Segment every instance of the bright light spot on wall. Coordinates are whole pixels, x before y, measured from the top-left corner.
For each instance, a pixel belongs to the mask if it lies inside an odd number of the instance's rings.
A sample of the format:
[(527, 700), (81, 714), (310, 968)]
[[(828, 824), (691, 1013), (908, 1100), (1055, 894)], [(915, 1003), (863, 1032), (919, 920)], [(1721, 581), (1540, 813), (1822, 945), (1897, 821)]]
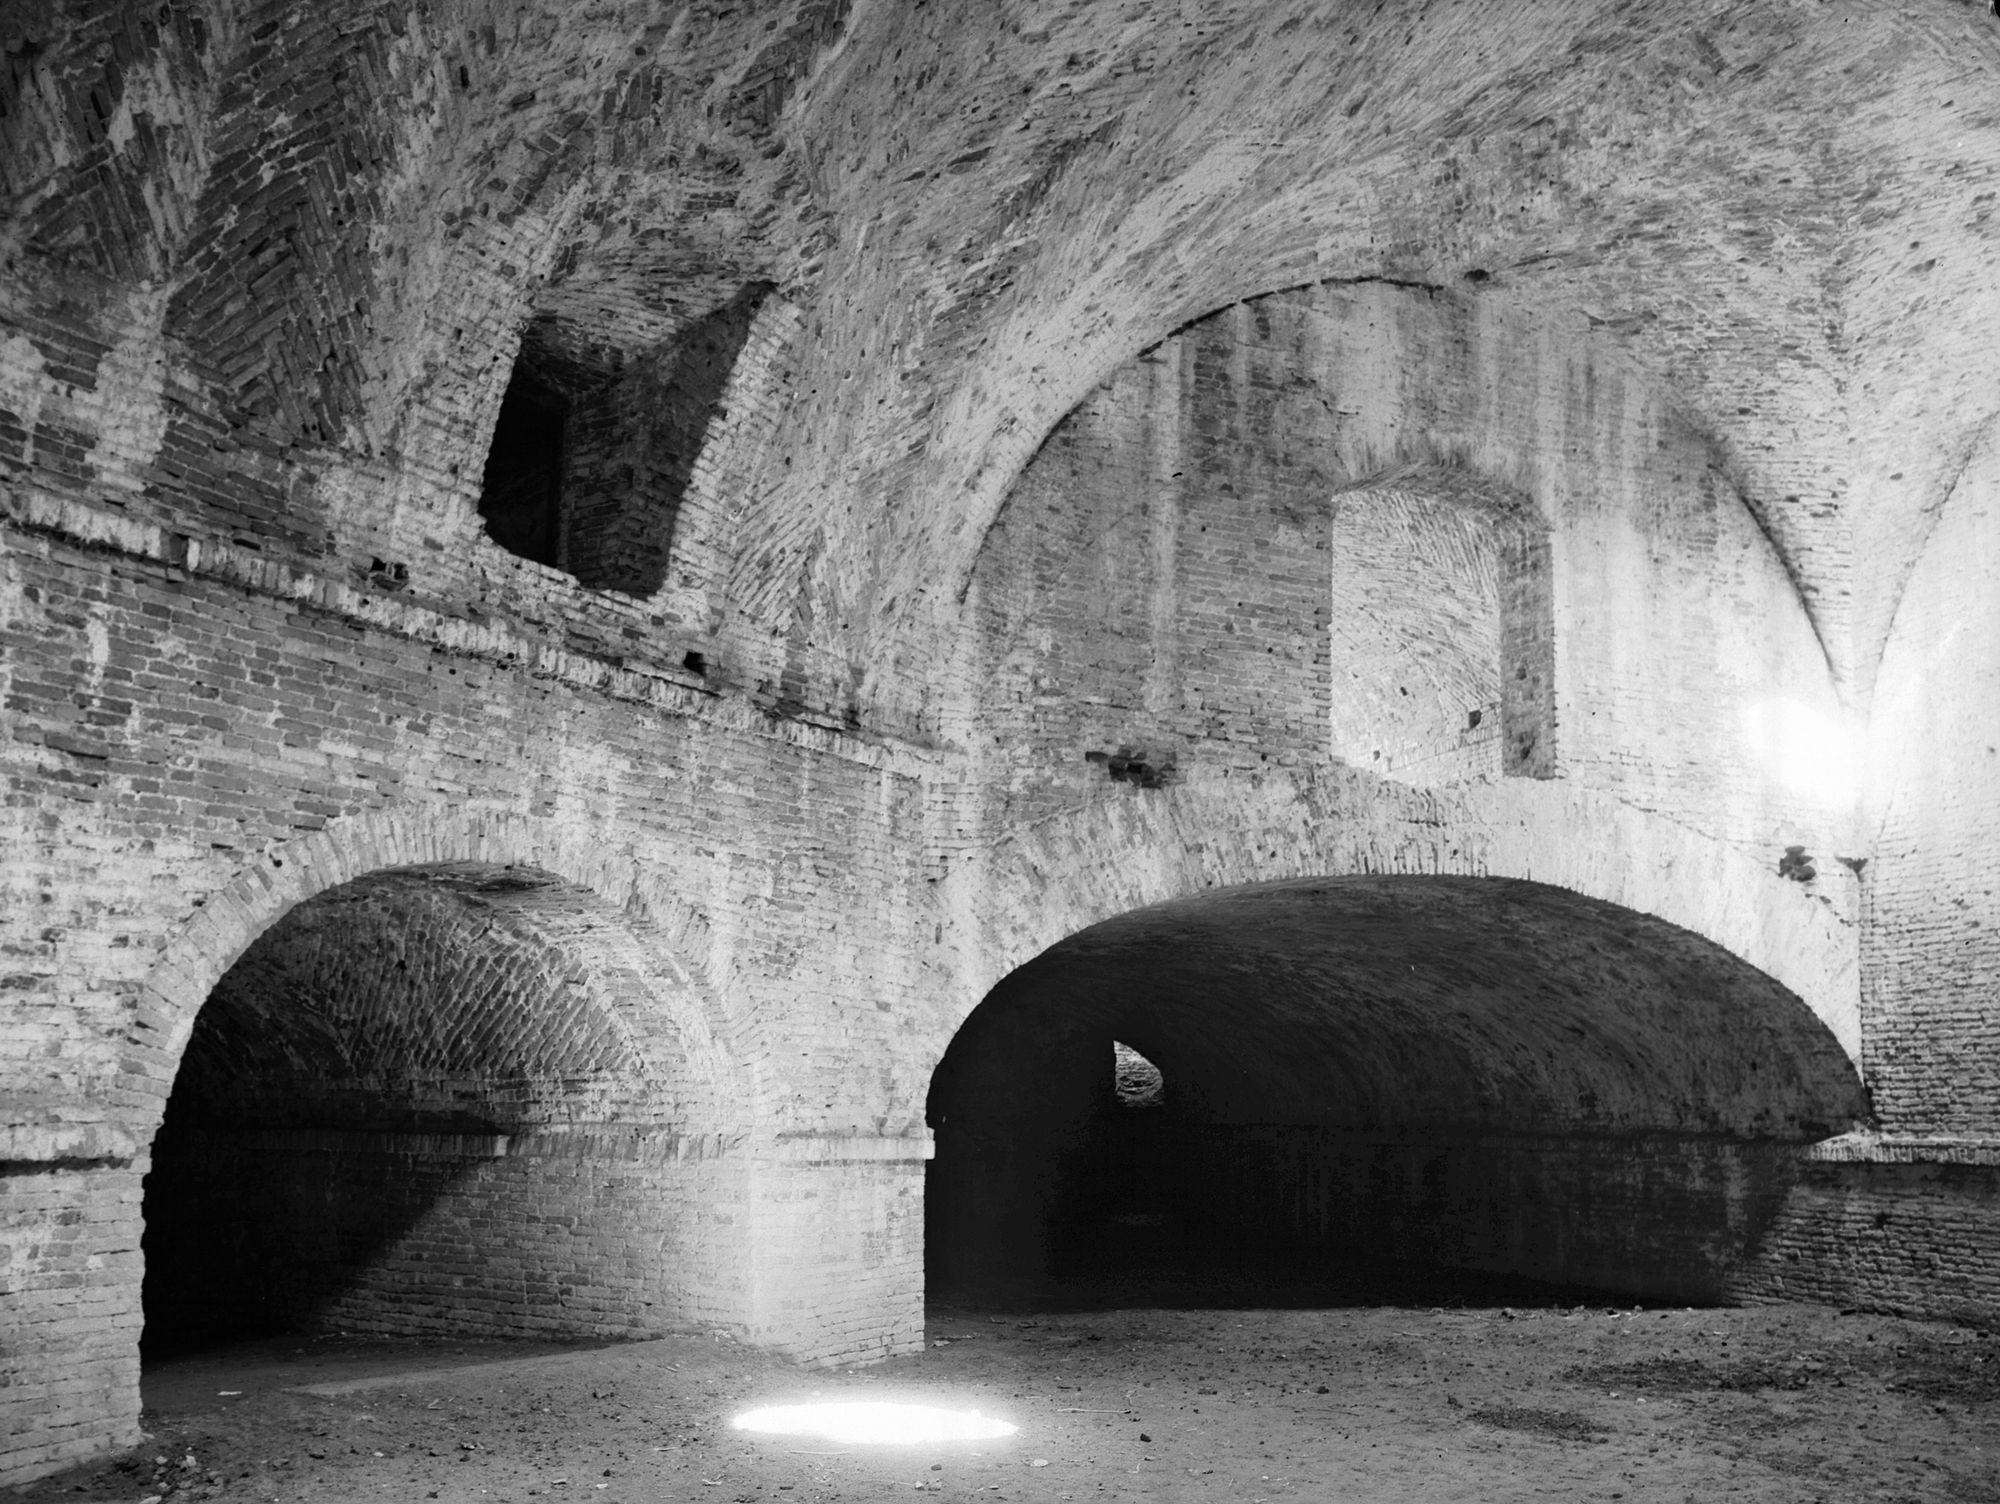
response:
[(817, 1402), (755, 1409), (735, 1417), (731, 1424), (736, 1429), (795, 1436), (812, 1436), (839, 1442), (909, 1444), (988, 1439), (1016, 1434), (1017, 1426), (973, 1411), (955, 1411), (931, 1406), (889, 1402)]
[(1751, 745), (1764, 768), (1795, 793), (1822, 803), (1839, 805), (1851, 802), (1858, 794), (1861, 768), (1858, 741), (1845, 719), (1792, 699), (1755, 702), (1746, 712), (1746, 732)]
[(1114, 1040), (1114, 1089), (1118, 1100), (1124, 1106), (1138, 1108), (1157, 1106), (1164, 1101), (1164, 1078), (1159, 1068), (1136, 1050), (1122, 1042)]

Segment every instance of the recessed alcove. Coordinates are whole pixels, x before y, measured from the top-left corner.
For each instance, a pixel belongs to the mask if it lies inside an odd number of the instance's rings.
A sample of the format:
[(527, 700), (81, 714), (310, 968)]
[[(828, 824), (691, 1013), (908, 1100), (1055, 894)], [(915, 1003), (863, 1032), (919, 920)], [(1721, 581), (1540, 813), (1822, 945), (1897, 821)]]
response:
[(536, 317), (525, 329), (496, 417), (484, 467), (479, 511), (487, 536), (511, 554), (563, 571), (587, 588), (647, 598), (665, 584), (684, 497), (758, 308), (771, 288), (762, 282), (747, 284), (723, 303), (661, 340), (636, 347), (602, 337), (575, 315)]
[(511, 554), (553, 567), (559, 566), (562, 541), (562, 496), (566, 433), (570, 417), (570, 400), (528, 361), (517, 359), (501, 402), (483, 472), (479, 511), (488, 537)]
[(1198, 1274), (1212, 1294), (1266, 1278), (1273, 1263), (1320, 1273), (1385, 1261), (1682, 1301), (1720, 1301), (1752, 1262), (1800, 1171), (1799, 1149), (1866, 1118), (1867, 1105), (1849, 1060), (1829, 1031), (1795, 995), (1712, 943), (1657, 919), (1553, 887), (1507, 879), (1360, 876), (1291, 881), (1217, 891), (1132, 912), (1074, 934), (1006, 977), (963, 1024), (935, 1070), (928, 1104), (937, 1147), (928, 1182), (927, 1257), (933, 1287), (953, 1298), (1143, 1300)]
[(673, 1070), (633, 1024), (661, 1008), (639, 973), (646, 963), (622, 917), (589, 892), (532, 869), (457, 865), (381, 872), (320, 893), (263, 933), (223, 977), (197, 1016), (153, 1150), (144, 1203), (146, 1345), (152, 1355), (279, 1333), (337, 1331), (386, 1335), (631, 1335), (672, 1319), (685, 1281), (675, 1268), (677, 1152), (687, 1124), (676, 1121)]

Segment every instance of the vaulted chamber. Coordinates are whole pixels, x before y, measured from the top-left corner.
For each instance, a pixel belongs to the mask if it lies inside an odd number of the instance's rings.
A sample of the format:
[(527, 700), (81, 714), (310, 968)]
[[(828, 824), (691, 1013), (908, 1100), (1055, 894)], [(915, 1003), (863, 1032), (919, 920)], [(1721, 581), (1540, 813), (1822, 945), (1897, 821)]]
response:
[(197, 1017), (154, 1148), (144, 1199), (146, 1341), (152, 1352), (287, 1331), (539, 1333), (612, 1333), (657, 1329), (679, 1315), (693, 1258), (677, 1268), (676, 1245), (693, 1220), (677, 1210), (690, 1185), (685, 1147), (702, 1109), (645, 952), (621, 915), (591, 893), (532, 870), (464, 865), (382, 872), (321, 893), (264, 932), (224, 976)]
[[(1825, 1027), (1793, 994), (1713, 943), (1654, 918), (1544, 885), (1504, 879), (1349, 876), (1248, 886), (1160, 904), (1085, 928), (1008, 975), (967, 1019), (936, 1069), (927, 1106), (938, 1144), (928, 1186), (929, 1274), (939, 1290), (977, 1295), (1081, 1292), (1112, 1299), (1158, 1293), (1161, 1278), (1247, 1279), (1268, 1258), (1329, 1272), (1354, 1259), (1391, 1260), (1693, 1302), (1725, 1299), (1758, 1256), (1799, 1172), (1799, 1149), (1866, 1119), (1867, 1103), (1850, 1061)], [(1155, 1096), (1128, 1090), (1141, 1056), (1167, 1086)]]

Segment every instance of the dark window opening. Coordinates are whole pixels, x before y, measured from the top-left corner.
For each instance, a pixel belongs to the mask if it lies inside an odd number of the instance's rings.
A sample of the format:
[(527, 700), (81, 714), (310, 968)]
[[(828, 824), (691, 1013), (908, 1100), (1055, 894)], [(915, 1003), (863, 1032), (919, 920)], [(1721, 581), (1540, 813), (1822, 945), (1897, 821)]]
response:
[(513, 554), (566, 572), (587, 588), (647, 598), (664, 588), (682, 502), (755, 316), (770, 287), (757, 282), (650, 350), (633, 350), (600, 343), (590, 328), (561, 315), (540, 316), (527, 327), (495, 424), (479, 507), (489, 537)]
[(568, 399), (523, 362), (517, 361), (500, 409), (485, 466), (479, 511), (489, 537), (512, 554), (549, 566), (558, 566), (561, 549), (561, 514), (564, 449), (570, 406)]

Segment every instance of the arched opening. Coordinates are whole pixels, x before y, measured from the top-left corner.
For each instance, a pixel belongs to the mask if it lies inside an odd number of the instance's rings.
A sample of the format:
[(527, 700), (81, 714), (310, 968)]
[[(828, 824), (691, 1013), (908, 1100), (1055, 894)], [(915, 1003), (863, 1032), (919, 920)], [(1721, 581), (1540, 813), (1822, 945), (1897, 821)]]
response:
[(666, 1010), (643, 946), (623, 914), (592, 893), (536, 870), (466, 864), (383, 871), (336, 886), (300, 904), (254, 941), (217, 984), (196, 1018), (156, 1140), (144, 1192), (146, 1349), (153, 1353), (289, 1331), (338, 1330), (374, 1334), (603, 1335), (659, 1330), (675, 1321), (686, 1286), (677, 1265), (681, 1205), (695, 1194), (681, 1163), (693, 1096), (658, 1020)]
[(681, 505), (758, 308), (772, 288), (756, 281), (664, 339), (577, 315), (575, 307), (538, 317), (525, 328), (489, 441), (478, 510), (487, 536), (510, 553), (569, 574), (585, 587), (645, 598), (658, 592), (666, 581)]
[[(1726, 1298), (1780, 1208), (1802, 1146), (1866, 1118), (1865, 1096), (1843, 1049), (1803, 1002), (1765, 975), (1707, 940), (1652, 917), (1553, 887), (1511, 879), (1366, 875), (1258, 884), (1162, 903), (1097, 924), (1065, 939), (1005, 977), (965, 1021), (935, 1071), (927, 1107), (937, 1146), (927, 1187), (928, 1272), (936, 1292), (974, 1298), (1068, 1291), (1095, 1300), (1137, 1297), (1183, 1275), (1210, 1280), (1210, 1298), (1278, 1259), (1295, 1272), (1381, 1259), (1688, 1301)], [(1120, 1044), (1157, 1066), (1167, 1089), (1139, 1113), (1127, 1104)]]

